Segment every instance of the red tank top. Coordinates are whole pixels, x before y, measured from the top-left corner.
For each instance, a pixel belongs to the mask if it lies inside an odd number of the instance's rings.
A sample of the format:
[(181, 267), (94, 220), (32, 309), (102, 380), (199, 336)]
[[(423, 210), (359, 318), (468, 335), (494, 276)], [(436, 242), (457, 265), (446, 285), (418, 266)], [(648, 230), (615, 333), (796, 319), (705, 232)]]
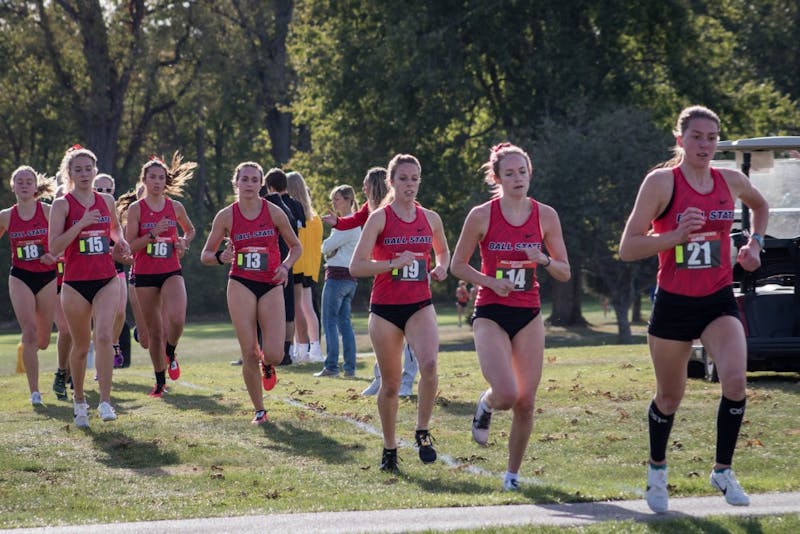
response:
[(501, 297), (489, 288), (481, 286), (478, 291), (475, 306), (491, 304), (501, 304), (506, 306), (531, 308), (541, 306), (538, 281), (536, 275), (537, 264), (528, 260), (524, 250), (528, 248), (542, 249), (542, 235), (539, 217), (539, 206), (537, 201), (530, 199), (531, 211), (527, 220), (520, 226), (511, 225), (503, 216), (499, 198), (490, 201), (490, 219), (486, 235), (480, 243), (481, 269), (482, 273), (493, 278), (507, 278), (514, 282), (515, 289), (507, 297)]
[(265, 199), (261, 199), (261, 210), (256, 218), (252, 220), (246, 218), (242, 213), (237, 202), (232, 205), (232, 215), (231, 238), (234, 250), (234, 260), (229, 274), (250, 280), (266, 283), (272, 283), (277, 268), (281, 261), (278, 239), (278, 233), (269, 211), (269, 207)]
[(432, 230), (425, 214), (419, 206), (415, 206), (416, 216), (412, 222), (405, 222), (398, 217), (389, 205), (384, 208), (386, 220), (384, 230), (379, 234), (372, 252), (372, 259), (379, 261), (389, 260), (405, 251), (412, 251), (418, 258), (409, 266), (376, 275), (371, 294), (371, 304), (411, 304), (431, 299), (428, 275), (430, 268), (430, 252), (432, 248)]
[(673, 172), (674, 188), (671, 202), (665, 214), (652, 221), (654, 232), (659, 234), (671, 231), (677, 227), (682, 213), (689, 207), (696, 207), (703, 211), (707, 223), (698, 231), (691, 235), (687, 242), (666, 250), (659, 252), (658, 286), (670, 292), (687, 296), (703, 296), (711, 294), (733, 283), (731, 260), (731, 244), (729, 235), (734, 217), (734, 202), (723, 176), (717, 169), (710, 168), (714, 188), (708, 193), (700, 193), (690, 186), (679, 167), (674, 167)]
[(111, 254), (110, 244), (111, 216), (107, 205), (103, 198), (97, 193), (93, 193), (94, 201), (92, 207), (86, 208), (69, 192), (65, 197), (69, 207), (64, 227), (65, 231), (77, 224), (87, 210), (100, 210), (100, 222), (84, 228), (78, 235), (66, 248), (64, 252), (64, 260), (65, 266), (64, 281), (84, 281), (109, 279), (117, 274)]
[(154, 211), (144, 199), (138, 201), (140, 213), (138, 236), (143, 236), (153, 229), (161, 219), (167, 219), (169, 225), (167, 230), (156, 236), (156, 240), (150, 243), (135, 253), (135, 274), (160, 274), (174, 272), (181, 268), (179, 259), (175, 252), (175, 244), (178, 240), (177, 223), (173, 202), (170, 198), (165, 198), (164, 207), (159, 211)]
[(49, 251), (48, 236), (48, 222), (40, 201), (37, 201), (34, 215), (31, 219), (26, 221), (19, 216), (17, 205), (13, 206), (11, 211), (8, 230), (7, 230), (11, 244), (12, 266), (24, 270), (34, 272), (49, 272), (55, 270), (55, 265), (47, 265), (40, 262), (41, 257)]

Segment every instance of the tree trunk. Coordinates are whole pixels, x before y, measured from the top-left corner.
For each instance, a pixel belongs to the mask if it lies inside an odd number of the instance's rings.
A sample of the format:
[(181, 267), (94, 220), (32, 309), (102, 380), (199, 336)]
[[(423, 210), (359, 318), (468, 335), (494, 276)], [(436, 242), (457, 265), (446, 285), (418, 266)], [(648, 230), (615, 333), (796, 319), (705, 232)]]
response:
[(552, 285), (552, 298), (553, 308), (551, 314), (547, 320), (550, 324), (557, 326), (584, 326), (588, 324), (586, 320), (582, 315), (581, 304), (582, 287), (580, 282), (581, 277), (575, 273), (580, 273), (580, 266), (573, 263), (571, 267), (573, 275), (567, 282), (560, 282), (553, 280)]
[(615, 303), (613, 307), (617, 318), (618, 328), (618, 342), (621, 344), (631, 344), (633, 340), (630, 322), (628, 321), (627, 314), (629, 306), (625, 304), (619, 304)]

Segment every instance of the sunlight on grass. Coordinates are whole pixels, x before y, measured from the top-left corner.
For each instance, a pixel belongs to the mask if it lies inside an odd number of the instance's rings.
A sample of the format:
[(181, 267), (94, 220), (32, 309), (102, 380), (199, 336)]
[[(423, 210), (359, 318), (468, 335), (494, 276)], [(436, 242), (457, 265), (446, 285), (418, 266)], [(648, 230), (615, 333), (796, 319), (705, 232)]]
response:
[[(523, 490), (514, 495), (499, 491), (507, 453), (509, 414), (496, 414), (488, 447), (474, 445), (469, 430), (476, 396), (486, 386), (471, 349), (441, 352), (439, 395), (430, 428), (441, 460), (430, 466), (421, 465), (412, 446), (417, 397), (399, 400), (400, 476), (390, 477), (378, 470), (381, 442), (375, 399), (359, 396), (372, 377), (373, 357), (359, 358), (356, 379), (314, 377), (315, 364), (278, 368), (278, 387), (264, 395), (271, 422), (259, 428), (248, 424), (253, 413), (241, 379), (241, 368), (228, 365), (238, 351), (229, 323), (190, 324), (179, 347), (183, 373), (162, 400), (146, 397), (154, 379), (146, 351), (136, 346), (131, 368), (116, 371), (112, 397), (120, 419), (103, 424), (96, 415), (97, 387), (88, 374), (91, 430), (79, 432), (72, 423), (72, 405), (56, 401), (50, 389), (55, 358), (54, 346), (43, 352), (40, 383), (47, 407), (35, 410), (29, 404), (24, 376), (14, 374), (15, 334), (0, 337), (0, 497), (0, 528), (13, 527), (284, 512), (563, 502), (642, 498), (647, 444), (645, 410), (654, 386), (646, 345), (559, 346), (547, 349), (533, 435), (521, 473)], [(800, 470), (795, 459), (799, 432), (797, 375), (751, 374), (747, 413), (736, 457), (737, 474), (750, 493), (800, 489)], [(706, 478), (713, 459), (715, 413), (719, 395), (719, 385), (691, 380), (674, 428), (669, 451), (674, 496), (713, 495)], [(470, 331), (453, 323), (441, 328), (443, 339), (469, 347)], [(613, 326), (588, 328), (585, 336), (614, 337)], [(746, 525), (747, 520), (725, 519), (713, 525)], [(361, 317), (358, 337), (363, 343), (365, 325)], [(767, 529), (776, 518), (757, 523)]]

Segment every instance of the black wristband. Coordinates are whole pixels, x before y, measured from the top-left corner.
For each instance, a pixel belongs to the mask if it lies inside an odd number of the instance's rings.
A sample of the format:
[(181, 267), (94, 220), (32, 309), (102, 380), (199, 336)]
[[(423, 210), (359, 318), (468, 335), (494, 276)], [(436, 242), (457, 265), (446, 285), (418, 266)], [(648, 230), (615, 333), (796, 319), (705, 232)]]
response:
[(152, 230), (148, 231), (148, 235), (150, 240), (153, 241), (157, 238), (156, 237), (154, 233), (153, 233)]
[(221, 259), (220, 257), (223, 252), (222, 250), (218, 250), (215, 254), (215, 257), (217, 261), (220, 265), (224, 265), (224, 263)]
[(545, 268), (549, 266), (551, 264), (552, 260), (550, 256), (548, 254), (547, 257), (547, 263), (541, 265)]

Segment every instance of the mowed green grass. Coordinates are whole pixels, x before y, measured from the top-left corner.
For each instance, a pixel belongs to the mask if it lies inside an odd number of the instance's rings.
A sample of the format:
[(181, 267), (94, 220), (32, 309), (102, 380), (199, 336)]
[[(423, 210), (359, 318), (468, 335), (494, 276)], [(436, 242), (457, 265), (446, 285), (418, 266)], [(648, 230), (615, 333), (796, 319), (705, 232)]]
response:
[[(179, 347), (183, 375), (162, 400), (146, 397), (154, 381), (147, 353), (136, 345), (131, 368), (115, 371), (113, 401), (120, 419), (105, 424), (96, 417), (97, 388), (89, 372), (87, 382), (91, 428), (84, 432), (73, 427), (71, 403), (56, 401), (50, 387), (55, 361), (55, 345), (41, 353), (41, 387), (47, 407), (35, 410), (30, 406), (24, 375), (14, 374), (17, 334), (0, 335), (0, 528), (249, 514), (471, 505), (567, 502), (642, 498), (647, 442), (645, 411), (654, 387), (646, 344), (614, 346), (614, 324), (595, 309), (586, 313), (593, 327), (573, 330), (551, 328), (533, 435), (521, 473), (523, 490), (515, 495), (499, 491), (506, 460), (510, 414), (495, 415), (488, 448), (471, 442), (470, 424), (477, 395), (486, 386), (470, 346), (470, 329), (457, 327), (453, 310), (440, 309), (442, 347), (461, 348), (440, 353), (439, 396), (430, 427), (441, 461), (422, 466), (412, 445), (416, 414), (416, 397), (399, 401), (400, 476), (392, 477), (378, 470), (382, 444), (375, 400), (358, 395), (371, 379), (373, 358), (360, 358), (355, 379), (313, 377), (318, 364), (279, 368), (277, 388), (264, 394), (271, 422), (259, 428), (248, 424), (253, 413), (238, 368), (228, 364), (239, 353), (229, 323), (190, 324)], [(796, 454), (800, 428), (797, 374), (752, 374), (749, 380), (747, 413), (735, 459), (738, 478), (750, 493), (800, 490), (800, 469)], [(707, 479), (713, 459), (718, 385), (692, 379), (674, 427), (669, 453), (672, 496), (713, 495)], [(727, 530), (797, 531), (797, 516), (775, 518), (682, 520), (674, 522), (676, 533), (690, 525)], [(365, 316), (356, 316), (359, 350), (368, 350)], [(640, 531), (641, 525), (621, 521), (613, 527), (625, 531)], [(642, 325), (634, 333), (643, 340)]]

